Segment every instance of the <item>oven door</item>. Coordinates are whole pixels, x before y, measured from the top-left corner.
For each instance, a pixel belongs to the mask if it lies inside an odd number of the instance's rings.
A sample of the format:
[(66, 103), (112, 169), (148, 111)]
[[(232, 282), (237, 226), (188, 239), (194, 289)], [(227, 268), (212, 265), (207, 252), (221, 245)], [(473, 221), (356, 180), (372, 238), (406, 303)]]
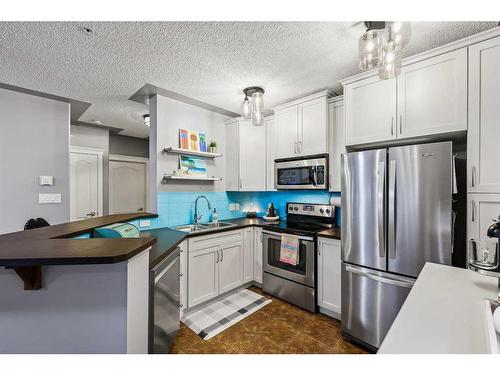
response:
[(305, 159), (285, 161), (275, 161), (275, 189), (327, 189), (328, 187), (327, 183), (328, 179), (326, 158), (320, 158), (318, 159)]
[(280, 262), (281, 235), (276, 233), (263, 232), (263, 271), (295, 282), (309, 286), (314, 288), (315, 278), (314, 272), (315, 266), (315, 243), (313, 237), (299, 237), (299, 263), (295, 266), (286, 263)]

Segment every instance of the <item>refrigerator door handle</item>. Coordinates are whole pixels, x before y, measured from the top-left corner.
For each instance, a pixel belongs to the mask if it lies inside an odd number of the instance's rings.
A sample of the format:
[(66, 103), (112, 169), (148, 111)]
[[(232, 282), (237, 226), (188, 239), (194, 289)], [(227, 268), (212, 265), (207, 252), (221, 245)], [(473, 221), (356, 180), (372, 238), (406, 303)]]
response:
[(377, 275), (377, 274), (367, 271), (367, 270), (350, 265), (346, 265), (346, 271), (357, 274), (364, 277), (383, 283), (411, 289), (414, 284), (414, 280), (411, 281), (407, 278), (399, 277), (395, 275), (391, 275), (390, 277)]
[(379, 249), (379, 253), (380, 257), (385, 257), (386, 254), (384, 230), (385, 226), (385, 219), (384, 215), (385, 209), (385, 191), (384, 187), (385, 179), (385, 162), (379, 162), (378, 184), (377, 188), (378, 202), (378, 210), (377, 214), (378, 222), (378, 233)]
[(389, 221), (388, 225), (389, 239), (388, 243), (389, 249), (389, 257), (395, 260), (396, 256), (396, 225), (395, 221), (396, 211), (396, 160), (391, 160), (389, 164), (389, 189), (388, 193), (389, 197)]

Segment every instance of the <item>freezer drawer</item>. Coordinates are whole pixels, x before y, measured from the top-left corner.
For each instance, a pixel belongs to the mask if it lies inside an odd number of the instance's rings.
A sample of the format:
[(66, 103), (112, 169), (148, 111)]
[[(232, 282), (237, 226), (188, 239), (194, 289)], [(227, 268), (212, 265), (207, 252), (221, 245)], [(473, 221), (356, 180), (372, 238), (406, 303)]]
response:
[(375, 348), (379, 347), (408, 295), (414, 283), (413, 279), (343, 263), (342, 268), (342, 281), (341, 310), (342, 332)]

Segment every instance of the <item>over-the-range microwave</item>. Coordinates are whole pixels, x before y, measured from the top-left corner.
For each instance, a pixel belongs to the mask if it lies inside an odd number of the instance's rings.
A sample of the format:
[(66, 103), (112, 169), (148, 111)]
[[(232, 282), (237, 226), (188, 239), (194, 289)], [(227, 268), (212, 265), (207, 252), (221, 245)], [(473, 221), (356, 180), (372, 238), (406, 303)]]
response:
[(274, 173), (275, 184), (275, 188), (279, 190), (300, 189), (328, 189), (328, 154), (315, 155), (287, 158), (276, 159), (274, 165), (275, 175)]

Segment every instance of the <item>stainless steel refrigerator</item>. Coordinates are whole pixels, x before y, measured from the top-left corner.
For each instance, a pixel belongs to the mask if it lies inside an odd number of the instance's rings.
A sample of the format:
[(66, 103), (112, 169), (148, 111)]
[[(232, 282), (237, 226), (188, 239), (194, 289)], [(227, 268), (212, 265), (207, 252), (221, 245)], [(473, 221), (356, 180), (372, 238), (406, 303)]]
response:
[(342, 329), (344, 335), (374, 349), (379, 347), (411, 289), (425, 262), (451, 264), (452, 246), (452, 142), (435, 143), (347, 153), (342, 156), (342, 306), (341, 311)]

